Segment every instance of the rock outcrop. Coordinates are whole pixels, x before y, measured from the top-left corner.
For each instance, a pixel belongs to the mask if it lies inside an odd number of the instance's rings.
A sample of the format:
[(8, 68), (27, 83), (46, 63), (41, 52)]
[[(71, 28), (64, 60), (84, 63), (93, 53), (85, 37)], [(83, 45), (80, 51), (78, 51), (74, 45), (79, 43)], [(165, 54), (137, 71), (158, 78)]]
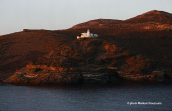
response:
[(132, 56), (126, 51), (120, 48), (115, 45), (103, 40), (97, 39), (85, 39), (81, 40), (75, 40), (60, 47), (53, 52), (46, 56), (40, 58), (32, 62), (25, 67), (19, 70), (12, 76), (5, 80), (4, 82), (12, 84), (23, 85), (41, 85), (64, 84), (74, 84), (81, 83), (85, 84), (96, 83), (119, 83), (124, 79), (117, 72), (119, 71), (127, 73), (138, 74), (140, 75), (148, 72), (149, 66), (149, 61), (145, 59), (141, 56), (135, 56), (137, 57)]

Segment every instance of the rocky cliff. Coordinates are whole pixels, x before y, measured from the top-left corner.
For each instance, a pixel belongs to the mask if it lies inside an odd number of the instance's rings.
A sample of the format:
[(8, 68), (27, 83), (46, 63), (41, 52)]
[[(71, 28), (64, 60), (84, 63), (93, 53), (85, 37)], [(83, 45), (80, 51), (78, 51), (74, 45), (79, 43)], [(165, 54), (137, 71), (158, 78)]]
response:
[(83, 84), (92, 83), (120, 83), (123, 79), (118, 72), (127, 74), (130, 73), (139, 75), (143, 75), (149, 72), (149, 61), (145, 59), (141, 56), (132, 56), (126, 51), (120, 48), (115, 45), (103, 40), (99, 39), (85, 39), (81, 40), (75, 40), (64, 45), (58, 48), (53, 52), (32, 62), (25, 67), (19, 70), (17, 70), (15, 74), (3, 82), (12, 84), (23, 85), (39, 85), (66, 84), (70, 84), (85, 83)]

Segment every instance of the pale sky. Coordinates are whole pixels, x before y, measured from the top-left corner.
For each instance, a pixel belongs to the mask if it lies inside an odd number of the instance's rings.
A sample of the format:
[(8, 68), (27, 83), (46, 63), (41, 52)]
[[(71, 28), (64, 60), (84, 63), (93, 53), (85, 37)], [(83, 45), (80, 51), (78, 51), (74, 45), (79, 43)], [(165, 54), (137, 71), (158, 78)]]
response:
[(172, 13), (172, 0), (0, 0), (0, 35), (2, 35), (21, 31), (24, 29), (42, 29), (53, 30), (66, 29), (71, 27), (79, 23), (85, 22), (90, 20), (102, 18), (107, 19), (114, 19), (125, 20), (155, 9), (157, 10), (164, 11), (171, 13)]

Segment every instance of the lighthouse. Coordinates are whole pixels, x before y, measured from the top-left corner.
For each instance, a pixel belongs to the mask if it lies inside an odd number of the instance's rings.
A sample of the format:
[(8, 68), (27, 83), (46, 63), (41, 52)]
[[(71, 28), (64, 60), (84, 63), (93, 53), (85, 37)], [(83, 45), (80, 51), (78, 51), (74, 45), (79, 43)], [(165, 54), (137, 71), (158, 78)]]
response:
[(96, 34), (90, 33), (90, 30), (88, 28), (87, 33), (81, 33), (81, 36), (77, 36), (77, 39), (84, 38), (94, 38), (98, 37), (98, 34)]
[(91, 36), (90, 33), (89, 28), (87, 31), (87, 36)]

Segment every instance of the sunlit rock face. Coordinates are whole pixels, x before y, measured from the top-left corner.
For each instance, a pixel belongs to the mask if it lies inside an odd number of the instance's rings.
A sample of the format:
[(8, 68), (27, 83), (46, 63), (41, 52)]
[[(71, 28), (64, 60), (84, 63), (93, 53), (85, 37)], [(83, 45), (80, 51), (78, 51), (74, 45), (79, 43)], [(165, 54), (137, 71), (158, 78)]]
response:
[(40, 85), (73, 84), (86, 84), (119, 83), (123, 80), (117, 72), (120, 71), (125, 73), (142, 74), (143, 70), (147, 71), (149, 67), (149, 61), (140, 56), (135, 57), (131, 57), (129, 53), (121, 48), (120, 48), (115, 45), (103, 40), (93, 38), (95, 39), (90, 38), (92, 39), (76, 40), (72, 41), (60, 47), (53, 52), (30, 63), (23, 68), (19, 70), (12, 76), (5, 80), (6, 83), (21, 85)]

